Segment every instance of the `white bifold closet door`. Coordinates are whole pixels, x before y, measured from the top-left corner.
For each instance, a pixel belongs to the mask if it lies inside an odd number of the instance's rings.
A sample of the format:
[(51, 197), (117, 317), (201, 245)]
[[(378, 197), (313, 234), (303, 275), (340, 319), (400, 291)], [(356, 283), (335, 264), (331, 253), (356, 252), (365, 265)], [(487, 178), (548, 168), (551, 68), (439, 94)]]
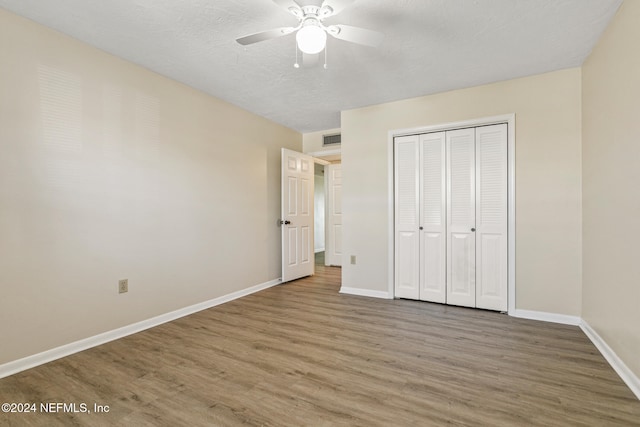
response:
[(418, 136), (408, 136), (395, 138), (394, 151), (395, 165), (394, 176), (396, 201), (395, 206), (395, 296), (400, 298), (419, 299), (420, 294), (419, 287), (419, 274), (420, 268), (419, 249), (419, 153)]
[(507, 124), (495, 125), (395, 138), (395, 216), (396, 220), (395, 241), (395, 295), (400, 297), (503, 311), (507, 309)]
[(476, 302), (475, 287), (476, 268), (475, 263), (475, 206), (476, 202), (475, 181), (475, 128), (452, 131), (446, 133), (447, 159), (447, 273), (448, 280), (447, 293), (447, 300), (449, 304), (474, 307)]
[(420, 294), (418, 299), (442, 303), (446, 303), (446, 289), (447, 263), (446, 250), (447, 244), (446, 221), (446, 185), (445, 156), (446, 152), (445, 143), (445, 132), (420, 135), (419, 141), (420, 147), (420, 194), (421, 198), (420, 215)]
[(508, 274), (507, 264), (508, 260), (507, 173), (507, 124), (502, 124), (476, 128), (476, 237), (476, 307), (494, 310), (506, 311), (508, 306), (507, 300)]

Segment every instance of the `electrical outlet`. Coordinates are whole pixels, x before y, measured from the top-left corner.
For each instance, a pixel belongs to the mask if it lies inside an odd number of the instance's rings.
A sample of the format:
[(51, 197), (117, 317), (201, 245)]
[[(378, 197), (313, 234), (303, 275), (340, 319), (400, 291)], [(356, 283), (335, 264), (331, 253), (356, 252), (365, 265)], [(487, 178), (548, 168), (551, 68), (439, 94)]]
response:
[(118, 287), (119, 293), (124, 293), (128, 292), (128, 279), (123, 279), (118, 281)]
[(355, 255), (351, 255), (350, 258), (350, 264), (355, 265), (356, 263), (356, 257)]

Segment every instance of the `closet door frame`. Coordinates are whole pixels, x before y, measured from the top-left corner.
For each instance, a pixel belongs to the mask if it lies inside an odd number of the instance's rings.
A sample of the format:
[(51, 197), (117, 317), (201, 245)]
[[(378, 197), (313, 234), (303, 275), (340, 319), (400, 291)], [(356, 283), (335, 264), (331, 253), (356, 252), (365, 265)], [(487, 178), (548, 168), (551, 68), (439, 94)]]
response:
[(395, 284), (395, 227), (394, 208), (395, 204), (394, 187), (394, 138), (405, 136), (444, 131), (450, 131), (462, 128), (484, 126), (498, 124), (507, 124), (507, 190), (508, 242), (507, 257), (508, 279), (508, 307), (507, 311), (509, 315), (514, 315), (516, 310), (515, 253), (516, 244), (515, 239), (515, 223), (516, 219), (515, 200), (515, 113), (450, 123), (406, 129), (391, 130), (388, 134), (388, 175), (388, 237), (389, 241), (388, 256), (388, 295), (395, 296), (394, 288)]

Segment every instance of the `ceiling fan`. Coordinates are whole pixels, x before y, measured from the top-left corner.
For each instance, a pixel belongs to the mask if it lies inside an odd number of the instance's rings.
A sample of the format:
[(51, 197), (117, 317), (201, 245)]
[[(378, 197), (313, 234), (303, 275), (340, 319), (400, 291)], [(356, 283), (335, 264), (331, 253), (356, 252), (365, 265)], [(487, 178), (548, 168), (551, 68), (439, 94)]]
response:
[(300, 20), (296, 27), (282, 27), (245, 36), (237, 39), (238, 44), (247, 45), (287, 35), (296, 32), (296, 40), (297, 46), (304, 54), (314, 55), (324, 51), (328, 34), (337, 39), (373, 47), (378, 47), (384, 36), (378, 32), (366, 29), (342, 24), (325, 26), (323, 20), (337, 14), (355, 0), (324, 0), (320, 6), (314, 5), (299, 5), (295, 0), (272, 0), (278, 5)]

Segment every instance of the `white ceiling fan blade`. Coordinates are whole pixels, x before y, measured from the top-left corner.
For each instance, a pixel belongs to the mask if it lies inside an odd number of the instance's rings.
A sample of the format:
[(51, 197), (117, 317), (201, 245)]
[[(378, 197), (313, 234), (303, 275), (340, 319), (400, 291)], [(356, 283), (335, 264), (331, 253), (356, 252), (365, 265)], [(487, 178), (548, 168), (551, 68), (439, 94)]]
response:
[(267, 40), (276, 38), (292, 33), (295, 29), (295, 27), (282, 27), (257, 33), (249, 35), (236, 39), (237, 42), (242, 45), (247, 45)]
[(333, 25), (327, 28), (327, 32), (335, 38), (355, 43), (372, 47), (378, 47), (384, 38), (383, 34), (378, 32), (362, 28), (346, 25)]
[(292, 0), (273, 0), (277, 5), (285, 9), (298, 18), (302, 18), (303, 14), (301, 7), (294, 1)]
[(319, 14), (322, 19), (338, 14), (345, 8), (354, 2), (354, 0), (325, 0), (321, 5)]

